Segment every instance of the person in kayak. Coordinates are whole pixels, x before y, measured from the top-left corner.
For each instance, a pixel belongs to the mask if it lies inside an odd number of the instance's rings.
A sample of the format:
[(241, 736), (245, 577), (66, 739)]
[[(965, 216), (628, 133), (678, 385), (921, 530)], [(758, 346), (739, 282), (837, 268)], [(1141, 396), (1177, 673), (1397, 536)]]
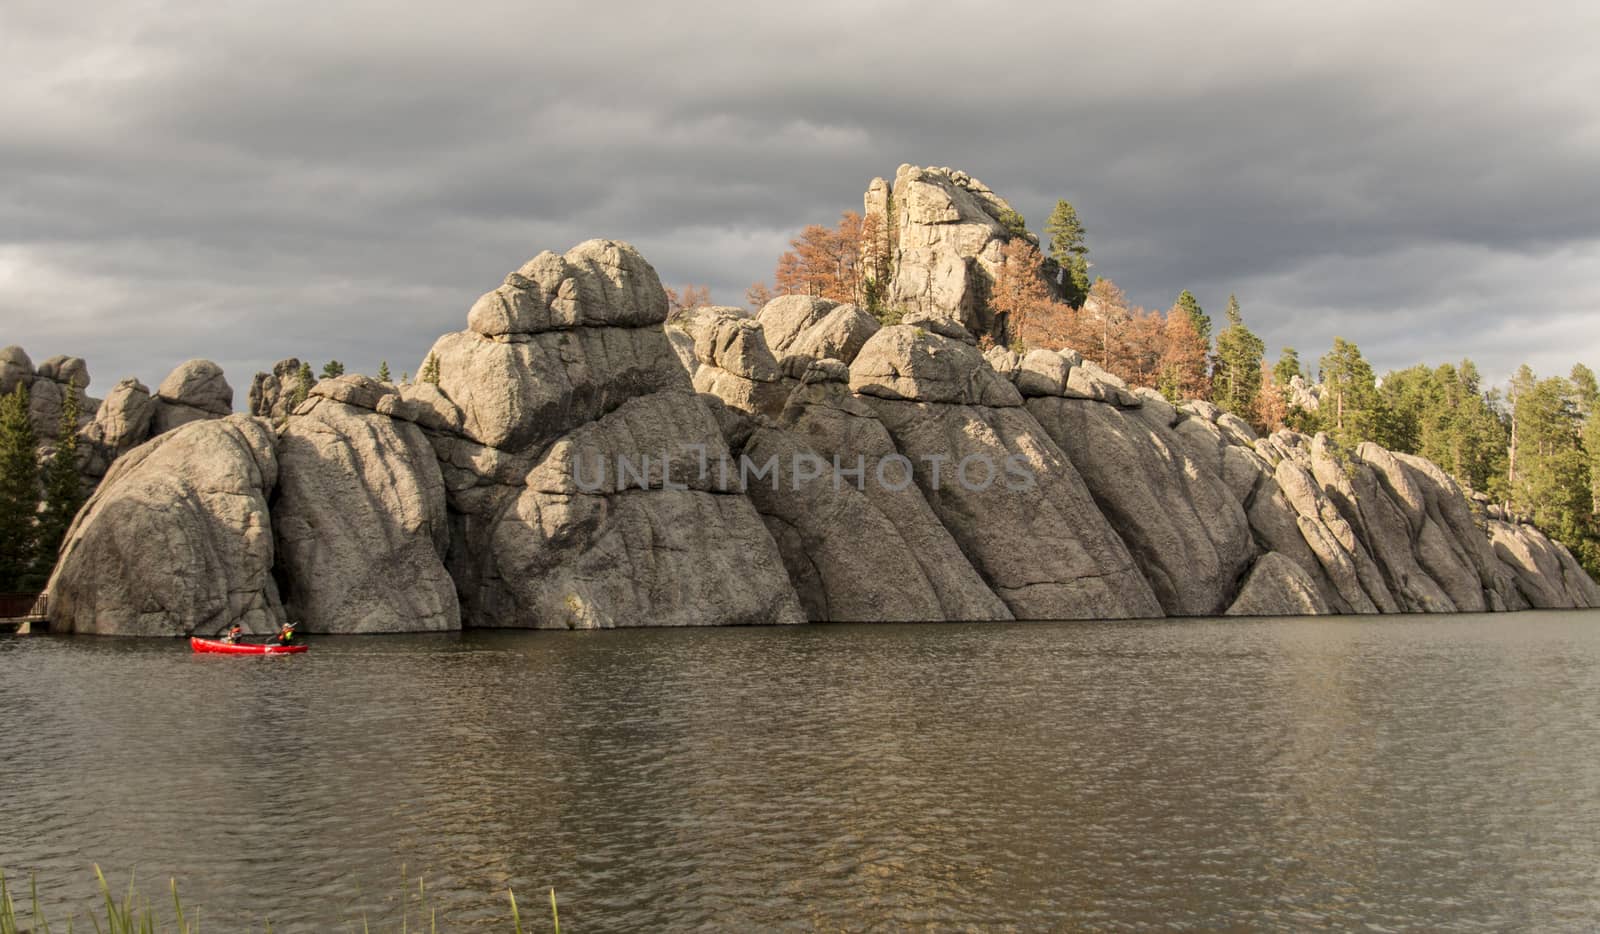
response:
[(241, 641), (242, 633), (242, 626), (235, 624), (227, 632), (222, 641), (229, 644), (236, 644)]
[(292, 622), (286, 622), (280, 629), (276, 635), (276, 640), (279, 645), (289, 645), (293, 642), (295, 634), (296, 624)]

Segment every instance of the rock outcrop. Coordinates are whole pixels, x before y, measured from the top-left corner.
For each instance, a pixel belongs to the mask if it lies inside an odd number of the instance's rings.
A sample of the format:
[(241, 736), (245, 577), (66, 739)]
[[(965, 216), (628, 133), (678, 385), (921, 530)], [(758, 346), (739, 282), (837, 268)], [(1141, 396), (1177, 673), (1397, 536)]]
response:
[[(318, 382), (295, 407), (298, 360), (285, 360), (251, 384), (251, 417), (231, 416), (232, 391), (215, 363), (188, 361), (153, 393), (133, 379), (121, 381), (80, 429), (90, 448), (88, 473), (107, 477), (75, 524), (51, 584), (53, 621), (64, 631), (155, 635), (215, 631), (234, 621), (260, 632), (291, 615), (312, 632), (395, 632), (475, 627), (590, 628), (850, 621), (983, 620), (1475, 611), (1600, 606), (1600, 590), (1567, 550), (1522, 520), (1466, 494), (1432, 462), (1367, 444), (1346, 451), (1325, 436), (1282, 431), (1259, 439), (1248, 424), (1204, 401), (1178, 404), (1126, 383), (1071, 350), (980, 348), (988, 258), (1014, 231), (1005, 202), (961, 173), (903, 167), (894, 186), (875, 182), (868, 206), (894, 218), (901, 324), (886, 326), (854, 305), (786, 295), (756, 312), (704, 306), (672, 315), (655, 271), (627, 244), (599, 239), (532, 259), (469, 307), (464, 330), (439, 337), (418, 370), (426, 379), (396, 386), (353, 375)], [(54, 357), (36, 369), (20, 348), (0, 350), (0, 386), (57, 387), (88, 379), (81, 360)]]
[[(431, 439), (443, 465), (452, 525), (450, 565), (470, 625), (555, 628), (796, 622), (804, 620), (777, 549), (755, 509), (739, 488), (698, 466), (727, 459), (726, 443), (663, 330), (668, 307), (655, 271), (628, 245), (596, 239), (562, 255), (541, 254), (472, 307), (468, 331), (441, 338), (429, 355), (438, 365), (440, 396), (463, 413), (460, 433), (432, 429)], [(776, 364), (764, 347), (738, 345), (737, 328), (725, 329), (720, 316), (708, 314), (707, 366), (736, 365), (751, 374), (776, 376)]]
[(156, 434), (164, 433), (189, 422), (226, 416), (232, 412), (233, 392), (224, 375), (222, 368), (212, 361), (200, 359), (192, 359), (178, 366), (163, 380), (156, 392), (156, 410), (154, 428)]
[(391, 632), (459, 629), (460, 616), (455, 587), (442, 562), (449, 543), (444, 480), (432, 447), (394, 389), (362, 376), (348, 375), (317, 384), (284, 427), (277, 446), (281, 481), (271, 507), (285, 601), (290, 616), (302, 621), (306, 632)]
[(259, 372), (255, 375), (248, 393), (249, 414), (270, 419), (276, 424), (281, 424), (288, 416), (292, 408), (302, 363), (296, 358), (288, 358), (275, 363), (271, 372)]
[(986, 298), (1000, 268), (1005, 242), (1019, 235), (1037, 244), (1037, 238), (1016, 226), (1020, 219), (1010, 205), (974, 177), (953, 169), (901, 165), (892, 183), (882, 178), (873, 179), (864, 197), (865, 214), (883, 231), (882, 251), (889, 255), (892, 274), (885, 300), (892, 306), (957, 323), (975, 335), (1000, 335)]
[(53, 631), (144, 636), (214, 634), (235, 623), (251, 633), (269, 633), (285, 619), (272, 571), (275, 555), (267, 502), (278, 480), (277, 440), (267, 423), (241, 415), (182, 426), (120, 457), (73, 523), (48, 587), (51, 624)]

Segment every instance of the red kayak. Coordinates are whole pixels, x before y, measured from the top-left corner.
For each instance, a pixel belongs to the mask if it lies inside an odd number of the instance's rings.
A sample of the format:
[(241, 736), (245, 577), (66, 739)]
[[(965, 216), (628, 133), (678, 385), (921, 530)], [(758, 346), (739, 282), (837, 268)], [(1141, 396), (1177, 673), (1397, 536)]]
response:
[(191, 637), (190, 641), (193, 652), (202, 653), (256, 655), (301, 653), (308, 650), (308, 646), (304, 645), (255, 644), (247, 643), (233, 643), (196, 637)]

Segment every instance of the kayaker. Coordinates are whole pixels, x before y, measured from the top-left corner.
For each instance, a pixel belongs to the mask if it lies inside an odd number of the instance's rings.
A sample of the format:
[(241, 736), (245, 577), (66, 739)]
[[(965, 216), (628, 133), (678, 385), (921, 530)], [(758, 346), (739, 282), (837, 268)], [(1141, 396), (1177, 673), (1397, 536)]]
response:
[(296, 624), (292, 622), (286, 622), (280, 629), (276, 635), (277, 643), (281, 645), (289, 645), (294, 639)]
[(226, 643), (231, 644), (235, 644), (239, 642), (242, 636), (242, 627), (236, 623), (228, 631), (222, 640)]

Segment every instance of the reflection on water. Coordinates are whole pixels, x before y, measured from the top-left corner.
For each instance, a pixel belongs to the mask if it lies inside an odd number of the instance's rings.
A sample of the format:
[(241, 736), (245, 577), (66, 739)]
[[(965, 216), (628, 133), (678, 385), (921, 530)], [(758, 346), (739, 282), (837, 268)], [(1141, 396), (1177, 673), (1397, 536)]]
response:
[(446, 930), (504, 922), (507, 887), (532, 906), (555, 886), (570, 930), (970, 927), (1034, 930), (1067, 926), (1593, 928), (1600, 905), (1600, 612), (1374, 620), (886, 626), (321, 638), (305, 657), (195, 656), (177, 641), (0, 637), (0, 864), (11, 877), (37, 869), (50, 904), (88, 906), (95, 861), (123, 880), (131, 867), (153, 895), (174, 875), (209, 930), (233, 931), (270, 917), (276, 931), (326, 930), (358, 916), (396, 917), (402, 874), (423, 875)]

